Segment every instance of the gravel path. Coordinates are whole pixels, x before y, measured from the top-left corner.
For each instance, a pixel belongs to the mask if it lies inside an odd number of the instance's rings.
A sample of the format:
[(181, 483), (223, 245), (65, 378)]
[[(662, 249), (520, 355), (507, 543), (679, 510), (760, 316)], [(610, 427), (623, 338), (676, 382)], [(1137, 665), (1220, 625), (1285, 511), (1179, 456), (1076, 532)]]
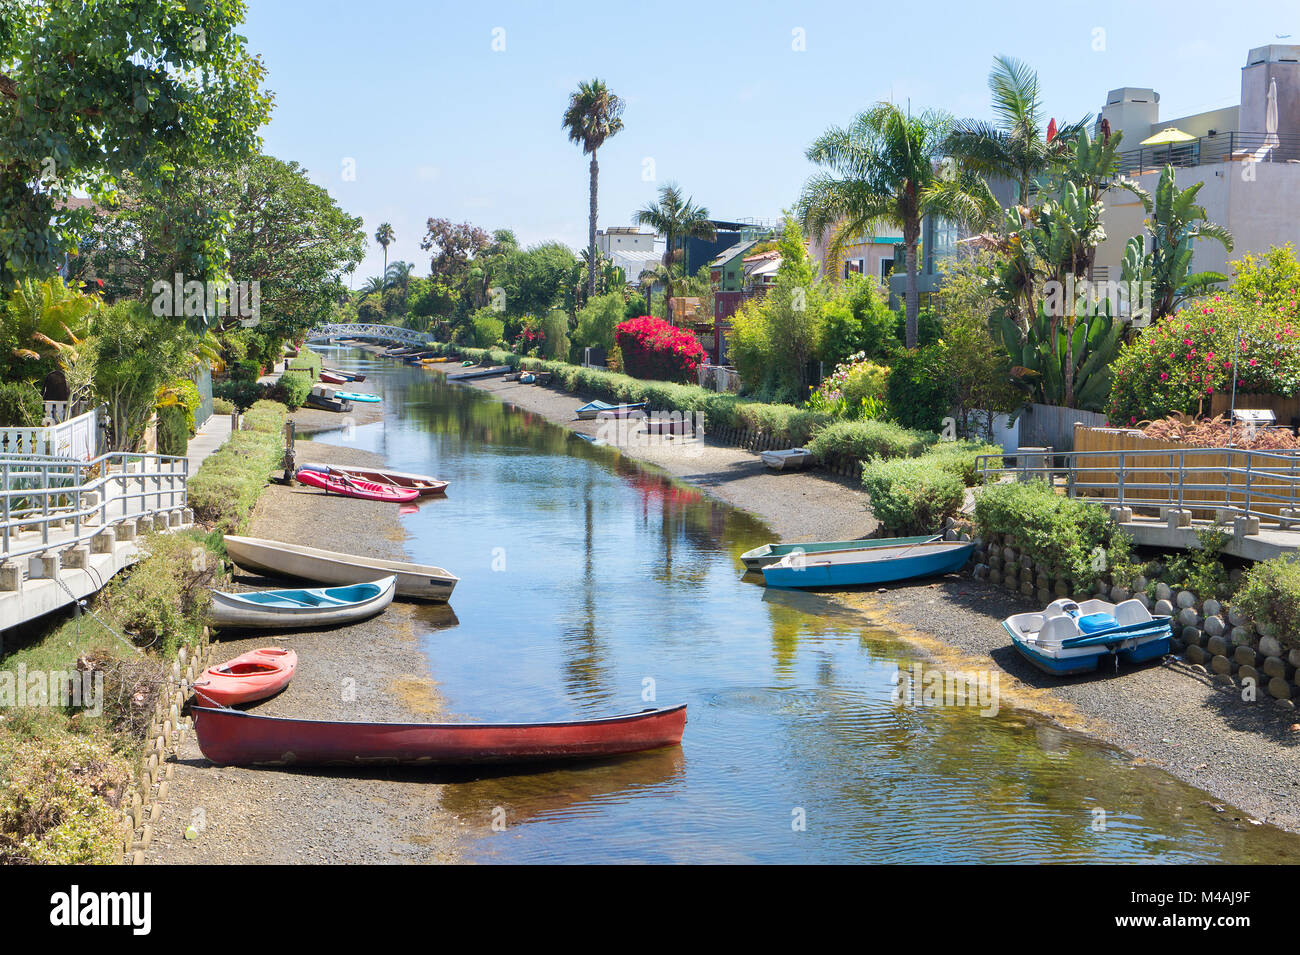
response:
[[(938, 582), (893, 586), (875, 593), (841, 591), (825, 595), (831, 602), (863, 612), (874, 624), (891, 629), (948, 669), (997, 671), (1004, 706), (1032, 710), (1070, 728), (1086, 732), (1130, 753), (1136, 761), (1158, 766), (1227, 804), (1223, 811), (1300, 832), (1300, 713), (1279, 710), (1265, 695), (1262, 702), (1243, 703), (1236, 689), (1215, 683), (1204, 670), (1170, 658), (1164, 665), (1122, 670), (1120, 674), (1060, 679), (1048, 677), (1025, 663), (1011, 648), (999, 622), (1011, 614), (1033, 608), (1006, 592), (969, 577), (951, 575)], [(846, 480), (814, 472), (782, 474), (763, 469), (756, 453), (706, 442), (701, 445), (674, 441), (651, 446), (623, 445), (623, 453), (651, 464), (765, 520), (782, 540), (850, 539), (871, 534), (876, 524), (867, 511), (868, 497)], [(574, 409), (586, 400), (552, 388), (486, 379), (471, 384), (572, 430), (595, 436), (600, 424), (574, 420)]]
[[(358, 771), (215, 768), (203, 758), (191, 732), (176, 755), (168, 801), (145, 860), (151, 863), (429, 863), (457, 861), (461, 822), (441, 807), (442, 787), (428, 771), (392, 769)], [(383, 615), (329, 632), (279, 632), (220, 639), (214, 659), (224, 660), (260, 646), (283, 645), (300, 654), (295, 678), (285, 692), (254, 707), (260, 714), (321, 719), (421, 721), (437, 719), (442, 707), (417, 640), (418, 633), (455, 624), (454, 612), (448, 606), (395, 602)], [(395, 506), (273, 484), (264, 492), (248, 534), (319, 545), (321, 527), (356, 553), (402, 559), (404, 534)], [(381, 464), (383, 459), (366, 451), (299, 440), (298, 458), (336, 464)], [(240, 575), (238, 586), (284, 586), (283, 582)], [(190, 824), (200, 831), (197, 839), (186, 840), (183, 833)], [(294, 418), (330, 414), (309, 411)]]

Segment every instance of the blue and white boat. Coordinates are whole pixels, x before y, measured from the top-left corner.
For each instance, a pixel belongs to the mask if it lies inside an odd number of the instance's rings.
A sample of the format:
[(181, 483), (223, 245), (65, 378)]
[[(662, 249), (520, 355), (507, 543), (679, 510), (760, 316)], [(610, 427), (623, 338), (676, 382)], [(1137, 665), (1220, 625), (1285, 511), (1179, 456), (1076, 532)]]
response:
[(617, 417), (627, 417), (633, 412), (643, 412), (646, 405), (645, 402), (615, 405), (599, 400), (595, 400), (578, 408), (575, 413), (580, 420), (592, 420), (602, 413)]
[(785, 555), (778, 561), (761, 569), (767, 586), (791, 588), (817, 588), (884, 583), (953, 572), (958, 570), (967, 562), (974, 547), (972, 542), (944, 541), (928, 541), (855, 550), (814, 553), (796, 551)]
[(1104, 658), (1136, 663), (1157, 659), (1169, 653), (1172, 634), (1171, 617), (1164, 615), (1153, 615), (1135, 598), (1116, 605), (1096, 598), (1080, 603), (1064, 598), (1050, 603), (1041, 613), (1024, 613), (1009, 617), (1001, 624), (1011, 637), (1015, 648), (1026, 660), (1045, 672), (1056, 675), (1094, 672)]
[(212, 622), (219, 627), (296, 628), (342, 625), (371, 617), (385, 610), (393, 601), (396, 589), (396, 575), (388, 575), (375, 581), (334, 587), (233, 592), (213, 591), (212, 596)]
[(350, 392), (336, 391), (334, 396), (339, 399), (356, 403), (378, 403), (382, 399), (377, 395), (366, 393), (354, 393)]

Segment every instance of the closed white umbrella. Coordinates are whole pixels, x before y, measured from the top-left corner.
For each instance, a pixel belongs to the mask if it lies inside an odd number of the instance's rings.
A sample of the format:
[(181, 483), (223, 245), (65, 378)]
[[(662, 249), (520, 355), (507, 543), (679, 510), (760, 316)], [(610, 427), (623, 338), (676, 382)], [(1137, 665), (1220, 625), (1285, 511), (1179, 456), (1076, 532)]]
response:
[(1276, 81), (1274, 77), (1270, 82), (1266, 103), (1265, 128), (1265, 145), (1274, 146), (1279, 145), (1278, 128), (1279, 122)]

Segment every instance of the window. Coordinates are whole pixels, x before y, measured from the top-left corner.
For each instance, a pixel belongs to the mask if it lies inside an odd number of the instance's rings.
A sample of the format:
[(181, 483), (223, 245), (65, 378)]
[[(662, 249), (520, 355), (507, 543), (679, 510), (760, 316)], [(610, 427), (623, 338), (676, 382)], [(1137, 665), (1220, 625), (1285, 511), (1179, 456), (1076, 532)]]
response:
[(887, 282), (894, 268), (895, 258), (890, 258), (886, 259), (882, 258), (880, 262), (880, 279)]

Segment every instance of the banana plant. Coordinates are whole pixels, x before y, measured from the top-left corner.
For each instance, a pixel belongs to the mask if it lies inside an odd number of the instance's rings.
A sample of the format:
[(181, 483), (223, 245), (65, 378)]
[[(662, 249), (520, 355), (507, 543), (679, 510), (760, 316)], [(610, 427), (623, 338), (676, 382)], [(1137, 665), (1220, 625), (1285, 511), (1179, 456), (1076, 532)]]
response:
[[(1003, 315), (999, 323), (1002, 342), (1010, 357), (1012, 382), (1033, 402), (1101, 411), (1109, 394), (1111, 382), (1111, 363), (1117, 356), (1122, 339), (1123, 325), (1111, 316), (1108, 302), (1101, 302), (1098, 314), (1080, 317), (1071, 326), (1049, 316), (1046, 307), (1040, 302), (1026, 335), (1012, 318)], [(1067, 394), (1073, 398), (1073, 404), (1067, 402)]]

